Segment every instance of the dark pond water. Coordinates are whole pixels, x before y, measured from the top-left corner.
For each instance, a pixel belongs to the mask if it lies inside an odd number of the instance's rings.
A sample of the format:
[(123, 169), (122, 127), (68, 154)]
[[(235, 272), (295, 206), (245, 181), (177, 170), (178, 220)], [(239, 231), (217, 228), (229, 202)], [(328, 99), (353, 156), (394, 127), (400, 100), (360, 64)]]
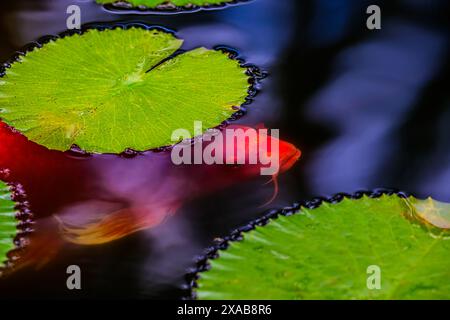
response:
[[(77, 3), (81, 8), (83, 23), (118, 21), (139, 21), (172, 29), (185, 40), (184, 49), (222, 45), (236, 49), (245, 61), (257, 65), (270, 74), (262, 83), (262, 89), (238, 123), (249, 125), (263, 123), (270, 128), (279, 128), (282, 139), (293, 143), (304, 152), (302, 159), (290, 170), (280, 177), (280, 194), (270, 207), (259, 208), (272, 194), (273, 186), (264, 184), (266, 179), (245, 179), (233, 172), (200, 168), (177, 170), (167, 165), (167, 154), (151, 152), (131, 159), (114, 156), (83, 157), (49, 151), (7, 131), (4, 126), (0, 126), (0, 166), (12, 169), (10, 179), (24, 183), (41, 232), (52, 235), (53, 227), (48, 222), (54, 214), (72, 216), (110, 212), (132, 206), (153, 206), (176, 197), (180, 206), (176, 213), (159, 226), (106, 245), (89, 247), (66, 245), (53, 260), (40, 269), (26, 268), (0, 282), (0, 297), (179, 298), (185, 293), (181, 288), (185, 271), (212, 241), (269, 210), (314, 197), (381, 187), (401, 189), (421, 197), (430, 196), (450, 202), (450, 118), (447, 1), (375, 1), (351, 0), (333, 1), (257, 0), (225, 9), (172, 15), (132, 15), (111, 13), (89, 1), (62, 0), (42, 1), (15, 1), (11, 4), (0, 4), (0, 60), (5, 61), (19, 48), (43, 35), (56, 34), (66, 29), (66, 6)], [(377, 2), (383, 9), (382, 30), (370, 31), (366, 28), (366, 7)], [(83, 274), (82, 291), (69, 291), (66, 287), (66, 267), (71, 264), (80, 265)]]

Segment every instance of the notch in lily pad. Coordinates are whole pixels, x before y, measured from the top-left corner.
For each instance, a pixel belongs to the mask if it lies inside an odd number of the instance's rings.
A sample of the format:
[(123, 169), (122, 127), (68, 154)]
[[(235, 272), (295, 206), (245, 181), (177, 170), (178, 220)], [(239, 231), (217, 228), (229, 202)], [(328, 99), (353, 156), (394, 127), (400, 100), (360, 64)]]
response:
[(69, 150), (75, 146), (88, 153), (121, 153), (125, 150), (145, 151), (173, 145), (172, 134), (175, 129), (183, 128), (193, 131), (193, 122), (202, 121), (205, 130), (216, 127), (233, 117), (254, 95), (254, 86), (257, 81), (252, 74), (250, 66), (244, 64), (226, 51), (198, 48), (187, 52), (180, 50), (183, 41), (170, 32), (157, 28), (112, 26), (108, 28), (89, 28), (80, 34), (76, 33), (57, 38), (53, 38), (20, 56), (6, 68), (3, 76), (0, 80), (0, 119), (22, 133), (31, 140), (50, 149), (64, 151)]
[(205, 9), (220, 9), (228, 6), (240, 4), (251, 1), (249, 0), (95, 0), (99, 4), (103, 4), (107, 9), (118, 10), (137, 10), (143, 12), (147, 11), (169, 13), (190, 12)]
[[(198, 270), (191, 285), (195, 296), (199, 299), (259, 299), (314, 300), (371, 299), (375, 300), (446, 299), (450, 298), (450, 205), (430, 199), (420, 200), (400, 194), (384, 193), (380, 196), (348, 196), (326, 201), (316, 200), (288, 208), (250, 224), (251, 228), (247, 227), (239, 230), (212, 249), (199, 263)], [(379, 286), (372, 286), (373, 270), (379, 270)]]
[[(28, 242), (28, 236), (33, 230), (33, 216), (29, 208), (23, 188), (20, 184), (12, 183), (7, 183), (0, 179), (0, 277), (14, 266), (17, 260), (20, 259), (20, 253)], [(7, 170), (0, 170), (0, 178), (3, 179), (7, 176)]]

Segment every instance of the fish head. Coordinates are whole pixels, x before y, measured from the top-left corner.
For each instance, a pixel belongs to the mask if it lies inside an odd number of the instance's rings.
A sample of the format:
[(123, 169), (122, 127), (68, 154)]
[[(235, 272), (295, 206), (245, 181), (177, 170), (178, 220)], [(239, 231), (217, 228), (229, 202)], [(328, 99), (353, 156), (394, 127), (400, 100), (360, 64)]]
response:
[(269, 134), (267, 129), (261, 128), (256, 128), (240, 125), (232, 125), (225, 128), (226, 132), (222, 133), (224, 142), (223, 149), (223, 162), (227, 165), (243, 176), (267, 175), (276, 176), (280, 173), (288, 171), (301, 158), (301, 151), (294, 145), (275, 136)]

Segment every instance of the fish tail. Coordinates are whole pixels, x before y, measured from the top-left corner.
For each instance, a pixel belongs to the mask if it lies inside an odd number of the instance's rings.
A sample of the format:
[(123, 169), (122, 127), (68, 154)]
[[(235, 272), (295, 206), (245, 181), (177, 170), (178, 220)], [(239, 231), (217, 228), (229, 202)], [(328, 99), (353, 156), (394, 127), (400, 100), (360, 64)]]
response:
[(98, 221), (80, 226), (69, 226), (60, 219), (60, 229), (65, 240), (71, 243), (82, 245), (98, 245), (110, 242), (122, 238), (138, 231), (150, 228), (161, 223), (165, 215), (156, 215), (140, 210), (135, 211), (128, 209), (123, 209), (107, 215)]

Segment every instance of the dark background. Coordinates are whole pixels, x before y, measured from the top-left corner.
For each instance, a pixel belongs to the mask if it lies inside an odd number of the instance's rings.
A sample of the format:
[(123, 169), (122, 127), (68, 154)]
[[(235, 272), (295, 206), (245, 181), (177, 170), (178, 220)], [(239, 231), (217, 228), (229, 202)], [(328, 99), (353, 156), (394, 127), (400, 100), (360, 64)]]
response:
[[(318, 0), (314, 1), (258, 0), (224, 9), (177, 14), (130, 15), (109, 12), (90, 1), (35, 1), (17, 0), (8, 5), (2, 1), (0, 15), (0, 58), (3, 62), (22, 46), (46, 34), (56, 34), (65, 30), (66, 9), (69, 4), (80, 4), (83, 23), (119, 20), (128, 21), (142, 21), (152, 25), (160, 25), (176, 31), (178, 36), (186, 40), (184, 49), (205, 46), (225, 45), (236, 49), (246, 61), (257, 65), (270, 74), (263, 82), (262, 89), (240, 122), (246, 124), (264, 123), (271, 128), (279, 128), (282, 138), (295, 144), (304, 152), (301, 161), (280, 179), (280, 195), (270, 208), (283, 207), (297, 200), (304, 200), (317, 196), (330, 196), (335, 193), (383, 187), (400, 189), (421, 197), (432, 196), (439, 200), (450, 202), (450, 133), (448, 1), (410, 1)], [(27, 271), (0, 284), (0, 296), (20, 297), (157, 298), (180, 298), (182, 294), (183, 275), (196, 256), (216, 238), (262, 214), (266, 210), (257, 208), (272, 193), (271, 186), (261, 186), (260, 182), (239, 183), (219, 193), (188, 202), (177, 215), (160, 227), (102, 247), (72, 249), (68, 260), (83, 267), (83, 291), (69, 292), (65, 286), (67, 260), (56, 261), (39, 271)], [(366, 7), (377, 3), (382, 9), (382, 29), (371, 31), (366, 28)]]

